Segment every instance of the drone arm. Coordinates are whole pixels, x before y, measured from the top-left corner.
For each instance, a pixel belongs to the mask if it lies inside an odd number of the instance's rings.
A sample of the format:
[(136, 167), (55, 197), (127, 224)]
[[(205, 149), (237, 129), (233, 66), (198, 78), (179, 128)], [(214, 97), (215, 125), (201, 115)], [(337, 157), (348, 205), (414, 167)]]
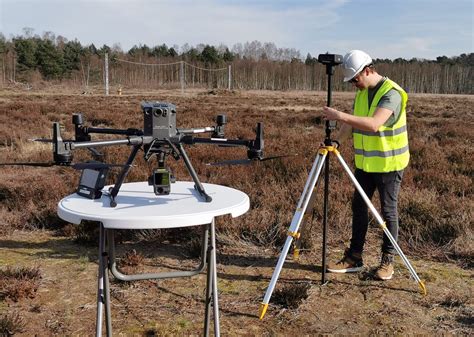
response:
[(205, 127), (203, 128), (182, 129), (177, 129), (178, 133), (184, 134), (185, 135), (203, 133), (209, 132), (213, 132), (215, 131), (215, 127)]
[(249, 159), (262, 159), (263, 157), (264, 140), (263, 139), (263, 123), (257, 123), (256, 132), (256, 138), (253, 140), (236, 140), (221, 138), (197, 138), (190, 135), (186, 135), (180, 138), (182, 143), (189, 144), (194, 144), (198, 143), (207, 144), (213, 144), (221, 146), (226, 146), (230, 147), (237, 146), (244, 146), (248, 148), (247, 155)]
[(84, 121), (82, 113), (77, 113), (73, 115), (72, 121), (75, 126), (75, 142), (84, 142), (91, 141), (90, 133), (107, 134), (115, 134), (131, 136), (142, 136), (144, 131), (137, 129), (130, 128), (128, 129), (118, 129), (106, 128), (102, 128), (88, 127), (83, 125)]
[(211, 138), (224, 138), (224, 128), (226, 123), (227, 125), (227, 119), (225, 115), (218, 115), (216, 118), (216, 126), (210, 127), (199, 128), (185, 129), (177, 129), (178, 133), (184, 135), (184, 136), (201, 133), (212, 132)]
[(152, 137), (143, 137), (138, 136), (134, 137), (128, 137), (127, 139), (113, 140), (94, 141), (82, 142), (70, 142), (68, 143), (71, 149), (85, 148), (98, 147), (106, 146), (121, 145), (140, 145), (147, 142), (151, 141)]
[(127, 139), (117, 140), (91, 141), (74, 142), (70, 141), (63, 141), (60, 135), (59, 123), (53, 123), (53, 155), (54, 161), (56, 165), (69, 165), (72, 161), (72, 150), (82, 148), (86, 148), (90, 149), (92, 148), (104, 146), (123, 145), (132, 145), (139, 148), (142, 144), (147, 143), (152, 141), (152, 137), (146, 137), (141, 136), (129, 137)]
[(213, 144), (221, 146), (241, 146), (250, 147), (253, 141), (254, 140), (236, 140), (221, 138), (198, 138), (187, 135), (182, 138), (182, 141), (186, 144), (194, 144), (198, 143), (205, 144)]
[(84, 127), (84, 130), (85, 128), (87, 134), (95, 133), (98, 134), (113, 134), (122, 135), (135, 136), (139, 136), (143, 135), (143, 131), (138, 129), (131, 128), (125, 129), (116, 129), (102, 128), (88, 127)]

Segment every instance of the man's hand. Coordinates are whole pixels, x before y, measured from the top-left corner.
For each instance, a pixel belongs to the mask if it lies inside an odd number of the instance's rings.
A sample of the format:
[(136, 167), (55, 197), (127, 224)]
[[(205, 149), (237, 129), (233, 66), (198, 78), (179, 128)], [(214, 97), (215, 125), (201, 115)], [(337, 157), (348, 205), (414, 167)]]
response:
[(325, 106), (323, 109), (323, 115), (322, 115), (324, 120), (331, 120), (340, 121), (342, 116), (344, 113), (330, 107)]
[(378, 107), (374, 112), (373, 116), (368, 117), (356, 116), (346, 113), (337, 110), (329, 107), (324, 107), (322, 117), (326, 120), (333, 120), (342, 122), (349, 125), (354, 128), (366, 131), (370, 131), (374, 132), (378, 130), (388, 119), (393, 112), (389, 109)]

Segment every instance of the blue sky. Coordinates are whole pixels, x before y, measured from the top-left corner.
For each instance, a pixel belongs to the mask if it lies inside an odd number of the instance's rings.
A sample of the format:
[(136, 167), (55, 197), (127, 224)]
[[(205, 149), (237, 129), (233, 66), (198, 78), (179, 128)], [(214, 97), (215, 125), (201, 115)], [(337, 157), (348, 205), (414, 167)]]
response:
[(97, 46), (119, 44), (124, 51), (139, 43), (153, 46), (165, 43), (169, 46), (188, 44), (194, 46), (201, 43), (217, 46), (222, 43), (231, 48), (234, 44), (257, 40), (261, 42), (273, 42), (279, 47), (294, 48), (300, 51), (303, 58), (309, 51), (313, 56), (326, 51), (343, 54), (350, 49), (363, 49), (376, 58), (422, 58), (433, 59), (442, 55), (451, 56), (473, 52), (473, 0), (397, 0), (391, 1), (377, 0), (262, 0), (53, 0), (0, 0), (0, 32), (7, 38), (22, 34), (24, 26), (33, 28), (35, 34), (41, 35), (49, 31), (72, 40), (77, 39), (84, 45), (93, 43)]

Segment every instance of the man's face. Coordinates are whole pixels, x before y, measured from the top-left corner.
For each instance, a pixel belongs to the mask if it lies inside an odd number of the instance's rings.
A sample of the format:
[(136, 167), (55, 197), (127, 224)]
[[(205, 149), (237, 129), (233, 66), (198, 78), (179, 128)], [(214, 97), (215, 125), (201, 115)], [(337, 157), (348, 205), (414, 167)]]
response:
[(366, 66), (362, 71), (357, 74), (354, 78), (349, 81), (352, 84), (360, 90), (362, 90), (368, 88), (368, 69)]

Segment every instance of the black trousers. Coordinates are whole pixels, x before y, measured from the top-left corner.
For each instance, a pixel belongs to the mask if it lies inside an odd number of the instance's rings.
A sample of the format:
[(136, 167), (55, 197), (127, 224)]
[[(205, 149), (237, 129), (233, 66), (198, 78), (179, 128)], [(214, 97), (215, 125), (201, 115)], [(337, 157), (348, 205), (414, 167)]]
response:
[[(396, 241), (398, 236), (398, 232), (399, 222), (397, 205), (399, 192), (403, 174), (403, 170), (384, 173), (368, 173), (356, 168), (355, 177), (369, 198), (370, 200), (377, 188), (380, 198), (382, 216), (386, 223), (388, 229)], [(352, 237), (350, 245), (350, 252), (362, 253), (368, 227), (368, 208), (365, 202), (356, 189), (353, 196), (352, 205), (353, 216), (352, 225)], [(396, 252), (388, 237), (383, 234), (382, 253), (395, 254)]]

